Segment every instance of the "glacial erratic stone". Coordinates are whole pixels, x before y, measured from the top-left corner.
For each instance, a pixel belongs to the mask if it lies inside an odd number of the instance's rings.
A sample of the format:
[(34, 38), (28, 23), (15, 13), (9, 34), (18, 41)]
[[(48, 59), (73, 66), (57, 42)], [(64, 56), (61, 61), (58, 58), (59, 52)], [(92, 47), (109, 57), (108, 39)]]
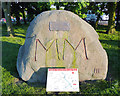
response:
[(19, 75), (24, 81), (33, 82), (39, 82), (43, 83), (46, 82), (47, 70), (47, 68), (53, 67), (58, 68), (62, 68), (60, 67), (67, 68), (78, 68), (79, 74), (79, 81), (90, 80), (105, 79), (107, 74), (108, 66), (108, 60), (106, 52), (101, 45), (98, 39), (99, 37), (97, 33), (92, 26), (83, 20), (78, 16), (71, 12), (62, 10), (55, 10), (53, 11), (47, 11), (42, 13), (35, 17), (28, 28), (24, 45), (20, 47), (17, 60), (17, 68)]

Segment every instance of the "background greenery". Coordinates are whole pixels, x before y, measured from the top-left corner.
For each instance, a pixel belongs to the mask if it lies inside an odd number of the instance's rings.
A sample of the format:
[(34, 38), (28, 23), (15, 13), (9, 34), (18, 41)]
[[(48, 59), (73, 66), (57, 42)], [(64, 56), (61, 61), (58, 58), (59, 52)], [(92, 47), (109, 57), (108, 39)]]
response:
[[(53, 0), (49, 0), (50, 2), (16, 2), (2, 2), (2, 18), (5, 18), (6, 20), (7, 29), (8, 35), (9, 36), (13, 37), (14, 35), (14, 28), (12, 27), (12, 23), (15, 23), (16, 25), (25, 24), (28, 22), (32, 21), (34, 18), (36, 16), (42, 12), (44, 11), (53, 10), (65, 10), (70, 11), (76, 14), (80, 17), (84, 19), (85, 20), (87, 20), (86, 17), (96, 17), (96, 20), (94, 21), (95, 18), (91, 18), (90, 22), (89, 20), (88, 22), (96, 29), (97, 29), (99, 20), (101, 19), (101, 17), (103, 14), (104, 13), (107, 15), (109, 15), (108, 26), (106, 32), (106, 33), (110, 34), (115, 33), (116, 30), (115, 27), (120, 27), (120, 2), (87, 2), (83, 2), (85, 0), (82, 0), (82, 2), (63, 2), (58, 0), (56, 2)], [(92, 12), (92, 16), (89, 16), (91, 15), (86, 13), (88, 13), (88, 10)], [(116, 20), (116, 25), (115, 23)], [(10, 20), (12, 19), (12, 21)], [(53, 6), (55, 7), (52, 7)], [(12, 18), (11, 17), (12, 15)]]
[(20, 79), (16, 69), (16, 65), (17, 57), (20, 46), (24, 44), (25, 39), (26, 31), (29, 25), (29, 24), (17, 26), (18, 25), (12, 26), (14, 27), (15, 37), (8, 37), (7, 34), (7, 30), (6, 25), (3, 24), (2, 27), (2, 37), (0, 37), (0, 39), (2, 42), (2, 66), (0, 66), (2, 69), (2, 90), (3, 94), (50, 94), (54, 95), (61, 94), (92, 94), (92, 96), (97, 94), (101, 95), (108, 94), (119, 95), (120, 93), (120, 75), (119, 77), (120, 71), (120, 66), (119, 68), (120, 63), (119, 60), (120, 56), (119, 54), (120, 48), (118, 45), (120, 42), (119, 37), (120, 29), (117, 29), (116, 33), (111, 35), (112, 34), (106, 34), (107, 26), (98, 26), (98, 27), (97, 31), (99, 35), (99, 39), (103, 47), (106, 51), (108, 55), (109, 65), (108, 75), (106, 79), (106, 80), (88, 81), (80, 82), (80, 92), (78, 93), (73, 92), (69, 93), (70, 92), (51, 93), (46, 93), (46, 85), (44, 84), (36, 84), (38, 85), (32, 84), (28, 84), (28, 83), (23, 81)]

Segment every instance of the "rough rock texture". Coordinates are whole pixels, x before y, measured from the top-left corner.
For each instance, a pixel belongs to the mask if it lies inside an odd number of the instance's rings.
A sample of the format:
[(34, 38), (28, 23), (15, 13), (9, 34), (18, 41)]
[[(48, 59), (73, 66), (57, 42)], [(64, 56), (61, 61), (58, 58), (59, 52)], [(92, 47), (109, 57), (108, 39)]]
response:
[[(26, 37), (24, 45), (20, 47), (17, 60), (17, 69), (20, 77), (24, 80), (30, 82), (39, 82), (43, 83), (46, 82), (47, 68), (52, 67), (59, 68), (63, 67), (64, 68), (78, 68), (79, 72), (79, 80), (81, 81), (88, 80), (105, 79), (107, 74), (108, 66), (108, 62), (107, 55), (105, 51), (101, 45), (98, 39), (99, 37), (93, 27), (73, 13), (68, 11), (60, 10), (56, 10), (52, 11), (47, 11), (40, 14), (31, 22), (29, 27), (27, 31)], [(64, 24), (63, 24), (59, 22), (64, 22)], [(59, 24), (60, 26), (57, 25)]]

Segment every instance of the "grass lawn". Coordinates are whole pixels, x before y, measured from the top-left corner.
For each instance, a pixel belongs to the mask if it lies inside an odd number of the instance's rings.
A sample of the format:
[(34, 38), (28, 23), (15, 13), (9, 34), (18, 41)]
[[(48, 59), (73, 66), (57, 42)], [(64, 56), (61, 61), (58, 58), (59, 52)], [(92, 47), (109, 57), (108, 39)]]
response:
[[(7, 37), (6, 27), (4, 24), (2, 27), (2, 37), (0, 37), (0, 39), (2, 42), (2, 66), (0, 66), (1, 69), (2, 67), (2, 94), (52, 94), (50, 93), (46, 93), (46, 89), (45, 85), (43, 85), (39, 84), (39, 86), (35, 86), (23, 81), (20, 79), (19, 78), (16, 68), (17, 57), (20, 46), (24, 44), (25, 39), (26, 31), (29, 25), (14, 26), (15, 36), (16, 37), (10, 38), (12, 37)], [(120, 46), (118, 47), (119, 42), (120, 44), (118, 32), (119, 34), (120, 32), (120, 30), (116, 32), (116, 34), (109, 35), (104, 33), (106, 30), (106, 26), (99, 26), (99, 27), (97, 30), (97, 31), (99, 35), (99, 39), (102, 45), (106, 51), (108, 55), (109, 65), (108, 75), (106, 79), (106, 80), (88, 81), (80, 82), (80, 92), (78, 93), (70, 92), (72, 93), (67, 92), (57, 93), (51, 93), (55, 95), (58, 94), (97, 94), (120, 94), (120, 76), (119, 78), (120, 70), (120, 60), (119, 62), (120, 56), (119, 54), (120, 50)]]

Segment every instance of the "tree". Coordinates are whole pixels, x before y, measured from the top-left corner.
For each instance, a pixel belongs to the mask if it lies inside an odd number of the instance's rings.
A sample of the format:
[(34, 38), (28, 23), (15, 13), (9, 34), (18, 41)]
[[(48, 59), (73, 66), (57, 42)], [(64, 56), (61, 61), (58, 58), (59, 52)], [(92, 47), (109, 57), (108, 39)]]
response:
[(106, 7), (107, 3), (103, 2), (91, 2), (87, 8), (88, 10), (92, 10), (95, 15), (96, 13), (97, 19), (97, 20), (96, 20), (94, 28), (97, 29), (98, 25), (98, 21), (100, 20), (100, 18), (104, 11), (105, 13), (105, 10), (104, 10)]
[[(17, 21), (16, 20), (16, 25), (20, 25), (20, 16), (22, 16), (24, 21), (24, 24), (26, 24), (26, 17), (25, 13), (26, 9), (29, 5), (31, 3), (27, 2), (13, 2), (11, 3), (12, 15), (15, 16)], [(32, 10), (31, 9), (31, 11), (32, 11)]]
[(12, 7), (11, 5), (12, 11), (12, 15), (16, 17), (17, 23), (15, 24), (19, 25), (20, 23), (20, 16), (23, 16), (24, 24), (26, 24), (26, 19), (24, 18), (26, 18), (25, 14), (25, 10), (27, 13), (27, 17), (28, 21), (32, 21), (34, 17), (44, 11), (50, 10), (50, 3), (48, 2), (12, 2)]
[(64, 3), (62, 2), (54, 2), (55, 7), (56, 5), (56, 10), (60, 10), (60, 7), (64, 5)]
[(9, 36), (13, 37), (13, 33), (14, 33), (11, 20), (11, 7), (10, 9), (11, 2), (4, 2), (3, 1), (2, 6), (4, 13), (6, 21), (7, 28), (8, 36)]
[(90, 4), (87, 2), (55, 2), (54, 5), (55, 5), (57, 10), (61, 9), (60, 8), (60, 7), (64, 7), (64, 10), (67, 10), (72, 12), (78, 15), (82, 18), (85, 18), (86, 17), (85, 12), (87, 11), (86, 7)]
[(117, 16), (117, 22), (116, 24), (119, 28), (120, 26), (120, 22), (119, 24), (120, 16), (120, 0), (117, 4), (117, 14), (116, 18)]
[(108, 28), (107, 32), (108, 34), (113, 33), (115, 33), (116, 29), (115, 31), (115, 16), (116, 10), (117, 2), (108, 2), (108, 6), (107, 4), (108, 8), (109, 18), (108, 24)]
[(11, 10), (13, 16), (17, 17), (16, 18), (16, 25), (20, 25), (20, 18), (21, 14), (20, 16), (20, 9), (21, 11), (20, 6), (20, 2), (12, 2), (11, 4), (11, 8), (12, 12)]
[(26, 24), (26, 21), (25, 16), (26, 18), (25, 14), (25, 10), (27, 2), (20, 2), (21, 11), (23, 15), (24, 24)]
[(27, 6), (26, 7), (27, 11), (26, 9), (28, 16), (28, 20), (31, 21), (34, 17), (35, 16), (36, 16), (41, 13), (41, 12), (50, 10), (50, 2), (33, 2), (31, 3), (27, 2), (27, 5), (26, 3)]

